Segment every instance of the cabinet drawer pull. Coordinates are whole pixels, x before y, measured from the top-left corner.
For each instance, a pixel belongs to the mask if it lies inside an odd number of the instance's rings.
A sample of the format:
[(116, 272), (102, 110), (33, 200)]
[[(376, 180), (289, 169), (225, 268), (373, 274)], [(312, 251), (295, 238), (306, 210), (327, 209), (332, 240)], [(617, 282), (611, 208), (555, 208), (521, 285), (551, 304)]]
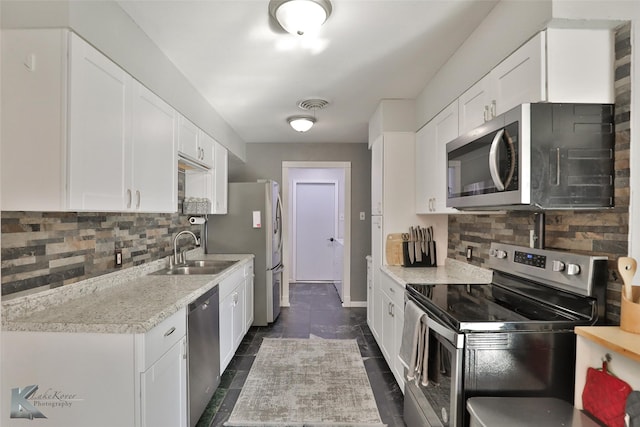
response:
[(167, 337), (171, 335), (176, 329), (175, 327), (171, 327), (167, 332), (165, 332), (164, 336)]

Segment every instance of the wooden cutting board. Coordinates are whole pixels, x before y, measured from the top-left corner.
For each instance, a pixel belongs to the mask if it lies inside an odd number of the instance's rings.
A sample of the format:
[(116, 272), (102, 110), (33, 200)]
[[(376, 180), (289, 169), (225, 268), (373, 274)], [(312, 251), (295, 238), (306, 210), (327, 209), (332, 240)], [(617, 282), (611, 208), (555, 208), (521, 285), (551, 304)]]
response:
[(387, 235), (385, 247), (385, 251), (386, 261), (387, 265), (393, 265), (402, 266), (403, 262), (402, 233), (393, 233)]

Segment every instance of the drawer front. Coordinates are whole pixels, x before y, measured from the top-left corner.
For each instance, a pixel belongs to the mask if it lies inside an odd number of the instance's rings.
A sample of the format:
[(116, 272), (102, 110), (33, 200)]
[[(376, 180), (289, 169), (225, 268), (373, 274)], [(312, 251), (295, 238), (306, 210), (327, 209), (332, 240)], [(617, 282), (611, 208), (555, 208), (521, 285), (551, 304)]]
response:
[(232, 273), (218, 284), (220, 293), (219, 298), (221, 302), (224, 299), (236, 288), (238, 284), (244, 280), (244, 269), (239, 267)]
[(186, 309), (184, 308), (163, 321), (144, 335), (144, 338), (145, 370), (154, 363), (176, 343), (186, 335)]

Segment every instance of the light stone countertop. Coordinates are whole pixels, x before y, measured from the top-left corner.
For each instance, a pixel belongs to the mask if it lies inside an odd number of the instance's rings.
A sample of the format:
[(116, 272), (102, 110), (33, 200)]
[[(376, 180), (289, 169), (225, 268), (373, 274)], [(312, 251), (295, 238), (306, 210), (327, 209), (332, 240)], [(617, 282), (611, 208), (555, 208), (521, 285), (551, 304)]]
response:
[(71, 332), (98, 333), (145, 333), (216, 285), (245, 264), (253, 260), (253, 255), (200, 255), (188, 255), (188, 259), (227, 260), (235, 260), (239, 262), (215, 275), (186, 275), (178, 276), (148, 275), (153, 272), (165, 268), (166, 262), (162, 260), (138, 267), (130, 268), (47, 291), (10, 300), (2, 303), (2, 331)]
[(382, 265), (381, 270), (387, 274), (398, 283), (406, 287), (407, 283), (418, 284), (483, 284), (490, 283), (493, 275), (492, 270), (479, 267), (453, 259), (447, 258), (443, 267), (407, 267)]

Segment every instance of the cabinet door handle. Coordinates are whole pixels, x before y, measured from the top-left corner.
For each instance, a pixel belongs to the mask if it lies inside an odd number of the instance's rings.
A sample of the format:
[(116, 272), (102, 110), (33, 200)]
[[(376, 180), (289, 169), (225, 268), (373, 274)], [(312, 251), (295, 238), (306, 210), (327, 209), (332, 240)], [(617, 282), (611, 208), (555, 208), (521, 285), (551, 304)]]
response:
[(175, 330), (176, 329), (175, 327), (171, 327), (170, 329), (165, 332), (164, 336), (167, 337), (171, 335)]
[(496, 117), (496, 111), (497, 109), (496, 104), (496, 100), (492, 100), (490, 106), (490, 118), (492, 119)]
[(127, 189), (127, 193), (128, 201), (126, 206), (127, 208), (131, 208), (132, 198), (132, 194), (131, 189)]
[(137, 200), (136, 208), (139, 209), (141, 204), (141, 194), (139, 190), (136, 190), (136, 194)]

